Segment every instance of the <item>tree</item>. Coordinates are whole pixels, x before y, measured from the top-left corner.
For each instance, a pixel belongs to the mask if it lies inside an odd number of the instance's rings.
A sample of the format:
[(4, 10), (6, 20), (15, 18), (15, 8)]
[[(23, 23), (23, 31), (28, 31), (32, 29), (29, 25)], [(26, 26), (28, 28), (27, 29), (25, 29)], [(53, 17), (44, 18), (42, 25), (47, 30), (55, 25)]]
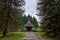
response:
[(38, 27), (38, 23), (35, 17), (33, 17), (32, 22), (33, 25), (35, 25), (35, 27)]
[(33, 17), (30, 15), (26, 16), (25, 14), (22, 18), (23, 20), (22, 21), (23, 26), (24, 25), (29, 21), (27, 20), (31, 21), (31, 23), (37, 27), (38, 25), (38, 23), (35, 17)]
[[(21, 9), (18, 9), (18, 7), (22, 7), (22, 5), (24, 5), (24, 1), (22, 0), (20, 2), (19, 0), (0, 0), (0, 3), (1, 5), (0, 6), (2, 6), (0, 7), (2, 9), (0, 10), (0, 15), (1, 15), (0, 17), (2, 18), (0, 20), (1, 20), (1, 24), (2, 24), (1, 27), (4, 27), (4, 30), (3, 30), (3, 36), (7, 35), (7, 30), (10, 24), (10, 23), (13, 23), (14, 26), (18, 26), (20, 23), (18, 22), (20, 20), (21, 14), (23, 12)], [(15, 14), (15, 13), (17, 13)], [(1, 7), (2, 7), (2, 8)], [(2, 26), (3, 25), (3, 26)]]
[(59, 22), (60, 18), (59, 20), (60, 16), (59, 18), (60, 13), (59, 15), (60, 11), (60, 1), (58, 0), (40, 0), (41, 2), (40, 4), (40, 2), (37, 4), (42, 6), (40, 7), (38, 7), (39, 12), (40, 11), (38, 15), (42, 17), (41, 25), (43, 26), (42, 29), (47, 33), (45, 34), (52, 35), (54, 37), (58, 36), (58, 35), (60, 31), (59, 32), (60, 28), (59, 26), (60, 24), (60, 20)]

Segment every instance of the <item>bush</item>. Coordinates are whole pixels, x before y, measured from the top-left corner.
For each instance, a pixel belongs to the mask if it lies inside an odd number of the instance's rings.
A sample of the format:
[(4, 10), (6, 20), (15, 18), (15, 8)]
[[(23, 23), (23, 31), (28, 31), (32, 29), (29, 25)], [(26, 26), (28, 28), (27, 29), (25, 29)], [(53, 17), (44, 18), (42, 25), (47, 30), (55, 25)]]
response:
[(26, 32), (26, 28), (23, 28), (19, 31), (22, 32)]
[(32, 31), (35, 32), (39, 32), (40, 30), (40, 28), (33, 28)]

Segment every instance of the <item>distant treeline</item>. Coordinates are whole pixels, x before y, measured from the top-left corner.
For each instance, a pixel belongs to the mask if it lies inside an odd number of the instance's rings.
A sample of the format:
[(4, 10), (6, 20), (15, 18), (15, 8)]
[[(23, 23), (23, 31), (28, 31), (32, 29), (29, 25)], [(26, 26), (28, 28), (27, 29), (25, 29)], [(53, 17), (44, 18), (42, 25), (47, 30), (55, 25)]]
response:
[(28, 20), (34, 25), (35, 25), (36, 28), (38, 25), (37, 19), (36, 18), (31, 16), (32, 15), (25, 16), (27, 15), (25, 15), (21, 17), (22, 19), (22, 25), (24, 26), (28, 21)]

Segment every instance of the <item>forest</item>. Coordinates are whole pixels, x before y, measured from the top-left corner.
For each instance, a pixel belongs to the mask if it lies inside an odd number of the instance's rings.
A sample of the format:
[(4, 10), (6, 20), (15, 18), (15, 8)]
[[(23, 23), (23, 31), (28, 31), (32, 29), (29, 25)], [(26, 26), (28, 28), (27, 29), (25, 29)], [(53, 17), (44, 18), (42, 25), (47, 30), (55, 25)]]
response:
[[(0, 0), (0, 36), (1, 38), (0, 38), (1, 40), (4, 40), (5, 37), (8, 35), (8, 36), (11, 35), (12, 37), (13, 35), (10, 34), (13, 34), (17, 36), (16, 38), (19, 38), (21, 36), (21, 39), (24, 36), (24, 32), (26, 32), (26, 28), (24, 26), (28, 22), (29, 19), (33, 25), (35, 25), (34, 29), (32, 29), (33, 32), (38, 32), (40, 35), (44, 36), (44, 35), (50, 38), (53, 38), (51, 40), (53, 39), (53, 40), (60, 40), (60, 0), (37, 0), (38, 2), (37, 2), (37, 11), (39, 12), (35, 14), (39, 17), (39, 19), (42, 19), (38, 21), (41, 21), (41, 22), (39, 22), (40, 23), (40, 26), (38, 25), (38, 22), (36, 18), (31, 16), (31, 15), (26, 16), (26, 15), (23, 15), (25, 11), (24, 9), (21, 8), (27, 3), (25, 3), (25, 0)], [(14, 39), (14, 40), (17, 40), (17, 39)], [(8, 40), (8, 39), (5, 39)], [(36, 29), (38, 29), (36, 30)], [(9, 40), (11, 40), (9, 39)], [(15, 32), (16, 32), (16, 33)], [(19, 37), (18, 37), (19, 36)], [(8, 37), (7, 37), (8, 38)], [(12, 39), (13, 40), (13, 39)]]
[(37, 8), (40, 12), (39, 11), (38, 17), (39, 15), (42, 19), (41, 24), (42, 31), (44, 31), (46, 35), (50, 36), (54, 38), (56, 39), (54, 40), (60, 40), (59, 37), (60, 39), (60, 0), (40, 0), (40, 2), (38, 2), (38, 6), (41, 5), (41, 6)]

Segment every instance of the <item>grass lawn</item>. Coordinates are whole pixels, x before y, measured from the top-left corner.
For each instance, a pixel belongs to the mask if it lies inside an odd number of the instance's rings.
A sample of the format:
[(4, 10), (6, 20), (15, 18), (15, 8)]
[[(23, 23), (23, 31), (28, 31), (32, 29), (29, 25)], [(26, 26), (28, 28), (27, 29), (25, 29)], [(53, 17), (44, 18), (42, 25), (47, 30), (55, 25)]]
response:
[[(8, 33), (8, 35), (5, 37), (2, 38), (0, 37), (0, 40), (21, 40), (21, 38), (23, 38), (24, 37), (24, 33), (23, 32), (10, 32), (10, 33)], [(0, 36), (1, 36), (1, 35)]]
[(40, 35), (47, 40), (54, 40), (54, 39), (46, 36), (45, 33), (46, 32), (39, 32)]

